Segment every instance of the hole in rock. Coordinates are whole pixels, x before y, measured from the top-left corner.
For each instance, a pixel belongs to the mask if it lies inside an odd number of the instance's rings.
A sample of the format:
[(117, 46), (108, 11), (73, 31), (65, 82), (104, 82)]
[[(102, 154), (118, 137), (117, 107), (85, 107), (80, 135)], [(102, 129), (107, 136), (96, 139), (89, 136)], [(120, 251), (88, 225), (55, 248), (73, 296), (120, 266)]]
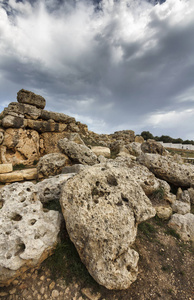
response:
[(20, 221), (22, 218), (22, 216), (18, 214), (15, 214), (11, 219), (11, 220), (16, 221)]
[(7, 230), (6, 235), (10, 235), (11, 233), (12, 232), (8, 231)]
[(96, 196), (103, 197), (104, 196), (104, 192), (99, 190), (95, 187), (94, 187), (92, 191), (92, 196)]
[(111, 186), (117, 186), (118, 184), (117, 180), (113, 175), (109, 175), (107, 178), (107, 183)]
[(94, 203), (98, 204), (99, 202), (97, 198), (96, 200), (95, 198)]
[(4, 201), (2, 200), (0, 200), (0, 209), (3, 207)]
[(129, 202), (128, 198), (124, 197), (126, 196), (121, 195), (122, 200), (127, 203)]
[(123, 205), (122, 201), (120, 201), (115, 204), (118, 206), (122, 206)]
[(25, 189), (29, 192), (32, 190), (29, 188)]
[(21, 198), (20, 202), (22, 203), (27, 199), (24, 197), (22, 198)]
[(30, 225), (34, 225), (35, 224), (37, 220), (36, 219), (32, 219), (29, 221)]
[(132, 271), (131, 270), (131, 267), (129, 265), (126, 267), (128, 272)]
[(21, 255), (25, 250), (25, 248), (26, 248), (24, 243), (20, 243), (17, 248), (18, 248), (15, 254), (15, 256)]
[(9, 259), (13, 256), (10, 254), (9, 254), (5, 257), (8, 259)]
[(100, 182), (98, 181), (96, 181), (96, 186), (99, 186), (100, 184)]

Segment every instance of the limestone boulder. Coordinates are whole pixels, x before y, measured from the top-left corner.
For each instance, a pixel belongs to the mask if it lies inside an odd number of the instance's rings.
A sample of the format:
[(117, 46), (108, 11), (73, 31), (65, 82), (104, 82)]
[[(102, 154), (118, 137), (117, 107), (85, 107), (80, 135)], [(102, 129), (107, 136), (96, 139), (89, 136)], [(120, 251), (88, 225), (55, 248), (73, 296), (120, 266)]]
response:
[(2, 163), (12, 163), (13, 165), (18, 164), (31, 165), (35, 162), (34, 161), (38, 160), (40, 156), (39, 149), (39, 135), (36, 131), (21, 129), (23, 128), (15, 129), (10, 128), (5, 131), (4, 135), (5, 137), (3, 142), (0, 146), (0, 158)]
[(0, 182), (7, 183), (18, 182), (28, 180), (36, 180), (37, 178), (37, 169), (35, 168), (28, 168), (30, 169), (19, 170), (8, 173), (0, 174)]
[(141, 146), (141, 150), (145, 153), (151, 153), (163, 155), (166, 155), (167, 153), (164, 147), (160, 143), (155, 141), (156, 140), (148, 139), (147, 141), (143, 142)]
[(0, 273), (0, 286), (8, 285), (15, 278), (21, 275), (29, 268), (37, 266), (53, 252), (58, 240), (58, 234), (60, 229), (61, 217), (59, 213), (55, 211), (45, 211), (34, 190), (34, 184), (32, 183), (26, 182), (22, 184), (16, 183), (6, 186), (0, 190), (0, 200), (2, 207), (0, 210)]
[(49, 120), (51, 119), (58, 123), (63, 123), (68, 124), (74, 122), (75, 122), (75, 118), (69, 116), (62, 113), (59, 113), (43, 110), (41, 112), (41, 118), (44, 120)]
[(20, 128), (24, 126), (24, 118), (22, 117), (14, 116), (10, 115), (6, 115), (2, 120), (2, 127), (5, 128)]
[(85, 169), (70, 179), (64, 184), (61, 196), (60, 201), (68, 232), (71, 239), (76, 247), (81, 259), (86, 266), (89, 272), (98, 283), (109, 289), (126, 289), (136, 280), (138, 272), (138, 253), (131, 247), (135, 240), (137, 232), (137, 224), (155, 215), (155, 210), (152, 206), (150, 201), (147, 197), (138, 183), (133, 178), (128, 170), (124, 168), (119, 168), (111, 166), (107, 167), (103, 165), (95, 165)]
[(184, 215), (176, 213), (177, 214), (174, 214), (168, 224), (168, 226), (172, 228), (177, 231), (177, 232), (180, 236), (182, 240), (187, 241), (194, 241), (194, 214), (190, 213), (188, 213)]
[(102, 155), (107, 158), (110, 158), (110, 149), (107, 147), (97, 146), (95, 146), (90, 149), (98, 156)]
[(68, 164), (69, 160), (67, 156), (65, 154), (59, 153), (50, 153), (40, 158), (40, 159), (37, 166), (38, 178), (53, 176), (57, 175), (61, 173), (63, 167)]
[(41, 114), (41, 109), (37, 108), (37, 107), (32, 105), (15, 102), (13, 102), (9, 104), (7, 108), (4, 109), (5, 114), (8, 115), (18, 116), (22, 116), (26, 118), (34, 119), (35, 120), (39, 118)]
[(53, 201), (57, 202), (60, 198), (61, 192), (62, 187), (66, 181), (70, 178), (76, 174), (74, 173), (69, 173), (67, 174), (62, 174), (45, 179), (35, 185), (36, 192), (39, 199), (42, 203), (47, 203)]
[(8, 173), (13, 171), (13, 167), (12, 164), (0, 164), (0, 174)]
[(180, 201), (176, 200), (178, 201), (174, 201), (176, 202), (172, 204), (173, 213), (174, 212), (175, 212), (179, 214), (186, 215), (184, 214), (190, 213), (191, 207), (190, 203), (188, 203)]
[(59, 140), (60, 140), (66, 137), (66, 136), (65, 132), (45, 132), (41, 134), (40, 135), (40, 151), (41, 155), (43, 155), (51, 153), (55, 153), (60, 152), (59, 147), (58, 149), (58, 144)]
[(85, 145), (84, 141), (83, 141), (78, 133), (71, 133), (69, 137), (69, 141), (70, 141), (74, 142), (78, 144)]
[(188, 188), (194, 184), (194, 165), (190, 164), (180, 164), (174, 161), (172, 157), (170, 156), (162, 156), (158, 154), (143, 153), (137, 158), (139, 163), (143, 164), (144, 165), (153, 173), (159, 178), (164, 180), (177, 186), (184, 187), (188, 187)]
[(194, 188), (189, 188), (188, 191), (190, 199), (191, 204), (194, 204)]
[(58, 146), (62, 153), (66, 154), (70, 159), (73, 163), (80, 163), (86, 165), (93, 165), (97, 163), (98, 163), (97, 156), (93, 153), (91, 149), (84, 145), (78, 144), (68, 140), (69, 139), (64, 138), (58, 142)]
[(172, 208), (170, 207), (163, 206), (159, 206), (157, 207), (156, 208), (156, 213), (159, 218), (163, 220), (167, 220), (171, 217), (172, 213)]
[(4, 139), (4, 132), (2, 131), (0, 131), (0, 145), (1, 145)]
[(20, 104), (21, 103), (32, 105), (37, 107), (38, 108), (44, 109), (46, 103), (45, 99), (41, 96), (34, 93), (33, 92), (22, 89), (17, 93), (17, 100)]
[(126, 147), (126, 148), (130, 154), (136, 157), (138, 157), (142, 152), (141, 148), (141, 144), (137, 142), (133, 142), (124, 146)]
[(142, 144), (144, 142), (144, 138), (141, 136), (135, 136), (135, 142), (138, 143)]
[(57, 123), (52, 120), (47, 121), (43, 121), (28, 119), (27, 122), (26, 127), (30, 128), (31, 129), (35, 130), (40, 133), (47, 132), (61, 132), (65, 130), (67, 126), (68, 125), (64, 124)]

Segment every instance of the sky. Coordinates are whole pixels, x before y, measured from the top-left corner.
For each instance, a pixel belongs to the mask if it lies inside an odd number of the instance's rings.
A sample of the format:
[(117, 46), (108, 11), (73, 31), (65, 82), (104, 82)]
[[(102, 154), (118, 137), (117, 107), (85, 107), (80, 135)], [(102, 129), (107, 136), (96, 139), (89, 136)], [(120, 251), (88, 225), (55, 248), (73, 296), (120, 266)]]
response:
[(166, 0), (161, 1), (149, 0), (40, 0), (32, 1), (0, 0), (0, 112), (11, 102), (16, 102), (17, 92), (23, 88), (43, 96), (46, 100), (46, 110), (61, 112), (76, 118), (76, 120), (88, 125), (89, 130), (99, 133), (112, 133), (119, 130), (134, 130), (137, 135), (146, 130), (151, 132), (154, 136), (168, 135), (174, 138), (178, 138), (194, 140), (194, 0)]

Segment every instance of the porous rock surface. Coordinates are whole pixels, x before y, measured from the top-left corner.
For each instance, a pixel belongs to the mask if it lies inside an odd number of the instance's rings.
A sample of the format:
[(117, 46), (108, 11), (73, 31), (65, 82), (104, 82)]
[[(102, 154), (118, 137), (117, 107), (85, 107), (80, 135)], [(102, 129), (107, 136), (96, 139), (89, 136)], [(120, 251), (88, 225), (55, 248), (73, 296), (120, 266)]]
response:
[(176, 213), (172, 216), (170, 222), (169, 220), (168, 226), (172, 228), (177, 231), (177, 232), (180, 236), (182, 240), (187, 241), (194, 241), (194, 214), (190, 213), (184, 214), (184, 215)]
[(48, 154), (40, 158), (40, 159), (37, 166), (38, 177), (40, 178), (45, 177), (53, 176), (57, 175), (61, 173), (63, 167), (68, 164), (68, 158), (65, 154), (59, 153), (50, 153), (52, 154)]
[(39, 264), (51, 254), (58, 240), (58, 234), (60, 229), (61, 217), (59, 213), (55, 211), (44, 211), (42, 205), (35, 192), (34, 184), (29, 182), (24, 183), (15, 183), (5, 187), (0, 190), (0, 204), (1, 202), (0, 216), (0, 286), (8, 285), (14, 278), (20, 275), (29, 268)]
[(97, 156), (93, 153), (91, 149), (84, 145), (78, 144), (74, 142), (70, 141), (66, 138), (64, 138), (58, 142), (58, 146), (62, 153), (66, 154), (70, 159), (73, 163), (77, 163), (89, 165), (93, 165), (97, 163), (98, 163)]
[(23, 103), (32, 105), (37, 107), (38, 108), (44, 109), (45, 105), (46, 105), (46, 101), (45, 100), (42, 96), (34, 94), (33, 92), (22, 89), (17, 93), (17, 100), (19, 103)]
[(138, 267), (137, 267), (139, 256), (137, 252), (131, 248), (135, 240), (137, 232), (137, 224), (155, 215), (155, 210), (152, 206), (150, 201), (145, 194), (139, 184), (137, 184), (126, 168), (119, 168), (111, 166), (105, 168), (103, 164), (93, 166), (85, 169), (65, 183), (60, 200), (64, 217), (69, 235), (76, 247), (81, 259), (94, 279), (100, 284), (109, 289), (126, 289), (137, 279)]
[(189, 187), (193, 185), (194, 183), (194, 165), (190, 164), (182, 164), (175, 162), (173, 158), (169, 156), (162, 156), (158, 154), (155, 154), (145, 153), (143, 154), (142, 154), (137, 158), (139, 162), (140, 163), (144, 165), (153, 173), (158, 177), (164, 180), (177, 186), (185, 187)]
[(143, 142), (141, 146), (141, 150), (145, 153), (153, 153), (162, 155), (166, 155), (167, 153), (167, 152), (164, 147), (160, 143), (155, 141), (156, 140), (148, 139), (147, 141)]

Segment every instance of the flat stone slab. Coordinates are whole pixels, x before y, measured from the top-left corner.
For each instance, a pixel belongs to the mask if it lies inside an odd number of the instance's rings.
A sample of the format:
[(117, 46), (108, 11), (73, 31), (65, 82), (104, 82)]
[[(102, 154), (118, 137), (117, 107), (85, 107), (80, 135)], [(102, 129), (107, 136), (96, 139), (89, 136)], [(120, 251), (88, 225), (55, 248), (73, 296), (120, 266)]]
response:
[(0, 174), (8, 173), (13, 171), (13, 167), (12, 164), (0, 164)]
[(17, 182), (21, 181), (37, 179), (37, 169), (35, 168), (31, 168), (29, 169), (22, 170), (16, 171), (14, 171), (10, 173), (0, 174), (0, 182), (7, 183)]

